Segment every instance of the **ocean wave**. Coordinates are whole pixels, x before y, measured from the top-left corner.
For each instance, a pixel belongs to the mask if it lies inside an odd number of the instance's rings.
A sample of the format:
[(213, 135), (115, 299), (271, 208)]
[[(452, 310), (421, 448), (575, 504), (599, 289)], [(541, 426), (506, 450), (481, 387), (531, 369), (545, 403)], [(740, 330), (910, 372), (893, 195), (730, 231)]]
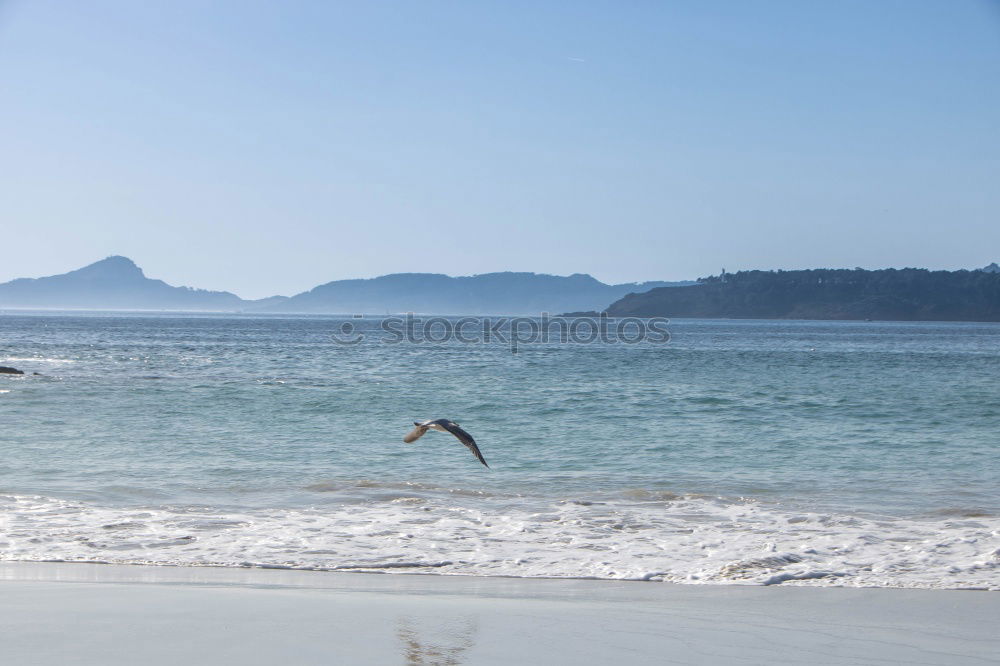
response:
[(74, 359), (51, 358), (43, 357), (19, 357), (9, 356), (7, 357), (0, 358), (0, 362), (35, 362), (55, 364), (69, 364), (78, 362)]
[(772, 506), (692, 496), (673, 496), (666, 501), (504, 500), (459, 496), (425, 496), (416, 501), (377, 501), (307, 509), (259, 509), (236, 512), (199, 506), (121, 508), (41, 496), (0, 495), (0, 560), (105, 562), (112, 563), (431, 573), (461, 575), (588, 578), (657, 581), (697, 584), (801, 585), (1000, 589), (1000, 518), (910, 520), (823, 513), (790, 512)]
[[(498, 497), (502, 494), (476, 489), (454, 488), (419, 482), (397, 482), (368, 479), (356, 479), (352, 480), (329, 480), (315, 482), (305, 486), (305, 490), (318, 493), (341, 493), (359, 490), (371, 493), (381, 492), (390, 494), (390, 499), (395, 499), (397, 496), (403, 498), (415, 493), (430, 493), (474, 497)], [(518, 495), (510, 494), (507, 497), (515, 497)]]

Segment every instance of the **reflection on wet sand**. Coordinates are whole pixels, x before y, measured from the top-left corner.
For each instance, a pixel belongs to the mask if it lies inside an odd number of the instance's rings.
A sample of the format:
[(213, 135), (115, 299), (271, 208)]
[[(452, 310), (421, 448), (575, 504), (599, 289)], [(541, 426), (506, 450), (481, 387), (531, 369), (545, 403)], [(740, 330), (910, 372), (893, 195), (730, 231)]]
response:
[(410, 666), (457, 666), (463, 663), (467, 652), (475, 643), (475, 635), (478, 629), (478, 621), (474, 618), (443, 618), (430, 621), (425, 618), (418, 622), (415, 618), (401, 616), (397, 622), (397, 636), (401, 642), (404, 663)]

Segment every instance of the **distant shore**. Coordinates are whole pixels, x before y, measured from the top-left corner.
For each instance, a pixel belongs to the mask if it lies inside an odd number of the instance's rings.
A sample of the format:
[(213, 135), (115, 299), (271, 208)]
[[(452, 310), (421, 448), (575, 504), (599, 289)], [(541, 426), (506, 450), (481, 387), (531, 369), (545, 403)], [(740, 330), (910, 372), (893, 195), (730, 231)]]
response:
[(6, 662), (20, 664), (132, 664), (221, 663), (264, 664), (390, 663), (505, 664), (515, 663), (736, 664), (871, 663), (882, 661), (951, 665), (994, 663), (1000, 647), (995, 628), (1000, 622), (1000, 594), (965, 591), (676, 585), (578, 580), (533, 580), (453, 576), (385, 575), (265, 570), (0, 562), (0, 633)]
[(1000, 322), (1000, 274), (991, 267), (973, 271), (930, 271), (923, 269), (902, 269), (864, 270), (822, 269), (787, 271), (744, 271), (699, 279), (699, 285), (652, 289), (642, 293), (631, 293), (605, 308), (611, 317), (666, 317), (825, 320), (933, 321), (948, 322), (971, 321)]

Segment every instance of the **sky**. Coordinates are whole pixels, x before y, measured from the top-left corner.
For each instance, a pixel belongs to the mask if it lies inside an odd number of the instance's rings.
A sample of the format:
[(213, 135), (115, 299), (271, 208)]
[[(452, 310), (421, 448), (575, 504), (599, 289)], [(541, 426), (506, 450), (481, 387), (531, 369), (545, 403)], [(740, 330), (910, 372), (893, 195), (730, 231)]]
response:
[(505, 270), (591, 274), (606, 282), (691, 279), (725, 270), (830, 267), (974, 268), (1000, 259), (1000, 0), (791, 0), (362, 2), (129, 0), (0, 0), (0, 281), (62, 273), (115, 253), (131, 257), (151, 276), (174, 284), (232, 291), (246, 298), (297, 293), (332, 280), (407, 271), (465, 275)]

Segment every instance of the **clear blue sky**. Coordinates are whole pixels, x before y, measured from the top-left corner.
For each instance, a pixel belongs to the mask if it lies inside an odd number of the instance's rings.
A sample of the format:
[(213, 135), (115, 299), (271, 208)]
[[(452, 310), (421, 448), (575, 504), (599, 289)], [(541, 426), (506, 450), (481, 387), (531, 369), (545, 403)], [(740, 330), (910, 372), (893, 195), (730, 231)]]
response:
[(247, 297), (294, 293), (333, 279), (409, 271), (467, 274), (504, 270), (592, 274), (605, 281), (680, 279), (747, 268), (927, 266), (933, 268), (976, 267), (1000, 258), (1000, 2), (981, 0), (487, 2), (271, 2), (0, 0), (0, 280), (64, 272), (111, 254), (127, 254), (151, 275), (178, 284), (230, 290)]

